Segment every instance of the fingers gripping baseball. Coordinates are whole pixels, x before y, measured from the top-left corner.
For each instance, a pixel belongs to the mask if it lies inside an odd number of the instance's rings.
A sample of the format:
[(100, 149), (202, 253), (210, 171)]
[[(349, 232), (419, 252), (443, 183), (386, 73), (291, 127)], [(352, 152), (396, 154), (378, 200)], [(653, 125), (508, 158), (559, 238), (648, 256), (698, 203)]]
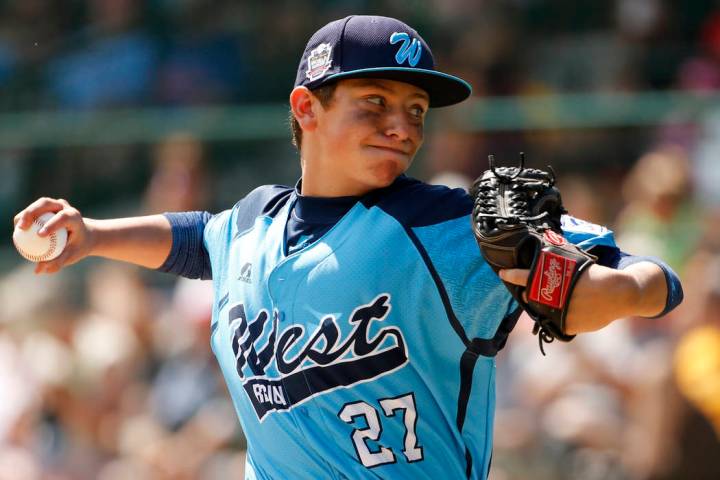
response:
[(55, 214), (36, 233), (41, 237), (47, 237), (63, 228), (67, 229), (67, 243), (61, 254), (54, 259), (38, 262), (35, 269), (35, 273), (55, 273), (65, 266), (73, 264), (88, 255), (90, 248), (90, 236), (89, 231), (80, 212), (69, 204), (66, 200), (44, 197), (37, 200), (15, 216), (14, 221), (17, 228), (27, 230), (41, 215), (49, 213)]
[(53, 213), (57, 212), (63, 209), (67, 203), (67, 202), (61, 199), (54, 199), (46, 197), (42, 197), (32, 203), (14, 217), (14, 225), (15, 225), (24, 230), (29, 228), (35, 220), (44, 213), (48, 212)]

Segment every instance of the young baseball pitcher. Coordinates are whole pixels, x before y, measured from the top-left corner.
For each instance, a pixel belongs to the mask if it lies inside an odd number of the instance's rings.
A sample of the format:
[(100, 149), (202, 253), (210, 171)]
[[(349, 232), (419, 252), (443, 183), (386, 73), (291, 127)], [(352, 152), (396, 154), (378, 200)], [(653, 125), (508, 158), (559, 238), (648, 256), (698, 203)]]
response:
[[(302, 176), (295, 186), (260, 186), (222, 213), (190, 212), (111, 220), (86, 219), (64, 200), (41, 198), (15, 217), (23, 229), (44, 212), (56, 213), (43, 229), (45, 235), (65, 226), (69, 232), (68, 246), (58, 259), (37, 264), (37, 272), (52, 273), (87, 256), (102, 256), (193, 278), (212, 279), (215, 294), (211, 345), (225, 378), (248, 443), (246, 479), (486, 478), (490, 469), (494, 408), (495, 356), (504, 345), (524, 306), (538, 323), (545, 342), (600, 328), (619, 318), (634, 315), (650, 317), (665, 314), (681, 302), (682, 292), (677, 276), (659, 260), (628, 255), (618, 250), (610, 230), (564, 215), (550, 175), (520, 168), (497, 169), (478, 182), (472, 196), (461, 190), (429, 185), (404, 175), (423, 142), (423, 126), (429, 109), (460, 103), (472, 93), (469, 83), (436, 69), (430, 49), (417, 32), (399, 20), (377, 16), (351, 16), (322, 26), (310, 39), (301, 58), (290, 100), (294, 140), (300, 153)], [(521, 227), (525, 235), (535, 227), (537, 248), (530, 248), (530, 261), (522, 261), (526, 248), (500, 244)], [(506, 264), (489, 262), (497, 250), (520, 252)], [(569, 243), (590, 254), (566, 252)], [(556, 204), (537, 203), (549, 193)]]

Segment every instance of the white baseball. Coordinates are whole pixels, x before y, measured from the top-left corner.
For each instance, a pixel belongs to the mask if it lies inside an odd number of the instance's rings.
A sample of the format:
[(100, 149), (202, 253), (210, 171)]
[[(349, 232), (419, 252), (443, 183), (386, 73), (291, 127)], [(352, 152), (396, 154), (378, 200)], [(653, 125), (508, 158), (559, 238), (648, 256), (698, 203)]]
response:
[(13, 241), (19, 253), (25, 258), (33, 262), (40, 262), (52, 260), (60, 255), (65, 247), (67, 242), (67, 229), (61, 228), (46, 237), (40, 237), (36, 232), (55, 215), (48, 212), (37, 218), (27, 230), (22, 230), (16, 226), (13, 233)]

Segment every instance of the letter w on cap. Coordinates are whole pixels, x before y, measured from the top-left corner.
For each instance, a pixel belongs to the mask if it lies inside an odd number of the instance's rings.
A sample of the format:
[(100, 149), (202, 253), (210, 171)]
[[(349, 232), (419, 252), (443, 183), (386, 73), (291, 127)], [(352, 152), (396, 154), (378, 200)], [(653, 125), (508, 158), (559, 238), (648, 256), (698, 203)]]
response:
[(395, 58), (398, 64), (402, 64), (407, 60), (410, 66), (415, 67), (419, 61), (422, 53), (422, 47), (419, 41), (414, 38), (410, 39), (409, 35), (404, 32), (394, 32), (390, 38), (390, 43), (395, 44), (399, 42), (403, 42), (395, 56)]

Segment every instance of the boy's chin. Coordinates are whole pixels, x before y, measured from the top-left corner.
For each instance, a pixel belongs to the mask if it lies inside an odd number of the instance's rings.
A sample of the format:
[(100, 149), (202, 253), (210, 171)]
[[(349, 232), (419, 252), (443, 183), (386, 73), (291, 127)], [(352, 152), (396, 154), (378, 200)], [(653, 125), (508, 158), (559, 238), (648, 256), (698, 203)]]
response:
[(407, 165), (400, 165), (401, 162), (393, 161), (384, 161), (373, 168), (371, 173), (378, 187), (384, 187), (393, 183), (397, 177), (404, 173), (407, 169)]

